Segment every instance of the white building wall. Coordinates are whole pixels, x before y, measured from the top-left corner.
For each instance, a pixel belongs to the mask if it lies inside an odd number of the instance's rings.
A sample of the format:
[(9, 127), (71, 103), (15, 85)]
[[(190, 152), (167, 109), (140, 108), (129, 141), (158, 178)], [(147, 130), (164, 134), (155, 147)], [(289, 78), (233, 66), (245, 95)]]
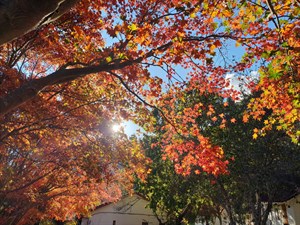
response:
[(288, 208), (288, 210), (293, 209), (293, 216), (295, 220), (296, 224), (296, 225), (300, 225), (300, 195), (297, 196), (291, 200), (290, 201), (291, 206), (292, 207)]
[(133, 196), (125, 198), (118, 202), (114, 204), (113, 203), (99, 208), (95, 210), (92, 214), (91, 218), (82, 220), (82, 225), (141, 225), (145, 224), (152, 225), (157, 225), (159, 224), (157, 219), (154, 215), (151, 209), (147, 208), (146, 207), (148, 203), (145, 199), (137, 195), (133, 195)]
[[(300, 195), (299, 195), (295, 197), (286, 202), (285, 202), (287, 210), (288, 219), (289, 225), (300, 225)], [(268, 218), (269, 219), (268, 224), (271, 225), (283, 225), (283, 214), (281, 206), (282, 203), (278, 203), (273, 209)]]

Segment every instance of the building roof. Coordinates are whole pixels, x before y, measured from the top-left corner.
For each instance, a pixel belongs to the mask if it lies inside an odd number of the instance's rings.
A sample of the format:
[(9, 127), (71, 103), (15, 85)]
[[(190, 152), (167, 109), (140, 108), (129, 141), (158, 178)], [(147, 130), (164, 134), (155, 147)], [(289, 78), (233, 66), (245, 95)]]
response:
[(142, 195), (138, 193), (134, 193), (131, 195), (127, 194), (127, 195), (122, 196), (122, 198), (117, 201), (107, 202), (106, 202), (96, 207), (95, 210), (106, 206), (111, 204), (118, 203), (116, 202), (120, 201), (125, 198), (130, 197), (135, 195), (140, 197), (140, 198), (145, 200), (148, 201), (145, 196)]

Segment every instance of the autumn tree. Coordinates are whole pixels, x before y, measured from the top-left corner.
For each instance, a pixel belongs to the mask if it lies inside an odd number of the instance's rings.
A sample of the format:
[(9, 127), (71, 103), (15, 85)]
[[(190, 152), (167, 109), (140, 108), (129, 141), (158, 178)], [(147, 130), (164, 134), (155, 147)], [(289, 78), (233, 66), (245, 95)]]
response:
[(259, 137), (258, 130), (266, 125), (268, 116), (262, 117), (262, 121), (258, 121), (251, 119), (247, 123), (243, 122), (243, 113), (247, 108), (250, 97), (241, 102), (229, 104), (227, 112), (225, 115), (229, 118), (236, 118), (233, 123), (227, 124), (226, 128), (221, 129), (218, 127), (212, 130), (208, 128), (212, 142), (221, 146), (230, 162), (228, 165), (228, 175), (222, 175), (216, 178), (214, 187), (217, 194), (214, 198), (219, 201), (226, 210), (230, 218), (231, 222), (242, 223), (246, 223), (247, 214), (251, 215), (251, 219), (254, 224), (261, 225), (267, 224), (268, 216), (272, 208), (274, 202), (283, 200), (293, 193), (296, 193), (300, 185), (299, 162), (299, 146), (291, 142), (290, 139), (284, 132), (276, 130), (275, 128)]
[[(291, 115), (281, 121), (286, 125), (282, 128), (288, 130), (292, 136), (294, 123), (297, 118), (296, 112), (297, 108), (296, 94), (298, 89), (297, 50), (298, 2), (288, 1), (273, 3), (269, 0), (265, 2), (242, 2), (230, 1), (220, 4), (214, 1), (191, 2), (170, 1), (164, 2), (154, 1), (145, 8), (144, 2), (114, 2), (106, 3), (94, 1), (82, 1), (67, 15), (59, 21), (44, 27), (37, 31), (33, 37), (29, 35), (23, 42), (13, 48), (15, 57), (28, 48), (37, 56), (42, 53), (43, 63), (54, 67), (50, 73), (46, 72), (37, 79), (31, 80), (6, 96), (2, 96), (1, 107), (1, 113), (3, 114), (14, 109), (35, 96), (47, 87), (66, 82), (93, 73), (119, 71), (130, 65), (137, 65), (143, 63), (144, 74), (149, 65), (181, 64), (192, 69), (192, 79), (199, 79), (200, 73), (210, 75), (215, 82), (227, 72), (232, 70), (241, 71), (250, 67), (253, 62), (262, 58), (266, 58), (266, 62), (274, 69), (269, 62), (274, 61), (283, 62), (278, 70), (266, 74), (266, 78), (275, 85), (279, 85), (276, 91), (283, 90), (284, 82), (290, 87), (291, 91), (281, 91), (289, 95), (281, 98), (286, 100), (282, 106), (272, 104), (253, 111), (256, 119), (262, 114), (264, 107), (273, 109), (273, 120), (279, 117), (284, 113), (275, 110), (281, 108), (291, 111)], [(217, 48), (221, 48), (227, 40), (233, 40), (236, 44), (245, 46), (246, 54), (243, 60), (230, 68), (220, 68), (210, 64)], [(106, 34), (114, 38), (112, 46), (107, 46), (102, 37)], [(52, 1), (56, 8), (69, 1)], [(42, 41), (37, 45), (31, 46), (27, 39)], [(115, 78), (123, 80), (126, 84), (126, 79), (115, 73)], [(280, 82), (273, 81), (274, 74), (278, 74)], [(168, 77), (172, 77), (172, 69), (168, 69)], [(280, 57), (286, 60), (274, 59), (274, 55)], [(157, 82), (152, 81), (152, 86), (157, 86)], [(268, 96), (265, 92), (261, 99)], [(44, 6), (50, 11), (51, 6)], [(150, 78), (145, 74), (145, 78), (139, 80)], [(266, 87), (273, 87), (266, 83)], [(295, 57), (287, 57), (291, 54)], [(42, 52), (47, 52), (44, 56)], [(181, 54), (185, 52), (190, 54)]]
[(161, 225), (175, 224), (178, 225), (185, 223), (193, 224), (196, 220), (211, 221), (215, 218), (220, 217), (220, 208), (211, 201), (210, 194), (210, 178), (204, 174), (200, 175), (191, 174), (190, 176), (186, 176), (176, 173), (173, 162), (169, 159), (162, 159), (164, 152), (160, 145), (156, 145), (162, 136), (158, 132), (150, 136), (145, 136), (141, 141), (146, 154), (152, 161), (148, 166), (149, 168), (149, 173), (146, 179), (143, 181), (138, 180), (134, 190), (144, 195), (150, 201), (149, 206), (155, 213)]
[[(262, 134), (276, 124), (297, 142), (297, 125), (299, 118), (297, 97), (299, 92), (299, 36), (299, 1), (214, 1), (210, 0), (196, 1), (160, 1), (116, 1), (82, 0), (75, 5), (75, 0), (48, 1), (45, 5), (36, 0), (0, 1), (0, 44), (0, 99), (1, 132), (0, 155), (1, 187), (2, 203), (0, 208), (4, 224), (27, 224), (30, 219), (48, 217), (64, 218), (76, 212), (85, 211), (85, 206), (92, 207), (102, 192), (102, 198), (117, 196), (107, 190), (115, 190), (108, 181), (122, 180), (119, 162), (129, 174), (133, 169), (142, 172), (137, 159), (141, 157), (136, 143), (129, 143), (126, 138), (119, 138), (117, 142), (107, 134), (107, 124), (126, 119), (151, 128), (150, 108), (157, 108), (168, 124), (165, 128), (171, 131), (169, 138), (173, 145), (166, 146), (169, 159), (178, 159), (175, 149), (191, 156), (185, 159), (194, 159), (177, 165), (176, 170), (187, 174), (191, 165), (199, 166), (206, 172), (216, 175), (225, 172), (227, 163), (220, 147), (213, 144), (196, 125), (189, 132), (182, 125), (194, 122), (193, 117), (205, 106), (212, 116), (215, 110), (207, 104), (185, 109), (183, 116), (167, 112), (177, 100), (182, 98), (182, 90), (188, 88), (215, 93), (223, 97), (237, 98), (237, 93), (223, 89), (228, 83), (225, 78), (227, 73), (235, 71), (245, 75), (245, 71), (258, 61), (263, 79), (256, 88), (263, 92), (249, 104), (250, 110), (244, 116), (260, 119), (270, 110), (268, 125), (261, 128)], [(244, 58), (236, 63), (228, 62), (225, 52), (228, 41), (242, 46), (246, 54)], [(198, 141), (181, 142), (173, 134), (178, 132), (182, 137), (192, 132)], [(178, 67), (188, 72), (187, 76), (178, 76)], [(224, 60), (219, 65), (216, 60), (220, 55)], [(227, 120), (219, 116), (223, 121), (220, 126), (226, 126)], [(160, 72), (154, 73), (152, 68), (160, 68)], [(120, 151), (108, 151), (119, 147)], [(66, 210), (58, 210), (62, 204)], [(137, 161), (132, 164), (131, 158)], [(158, 77), (164, 75), (164, 80)]]
[[(87, 214), (89, 210), (97, 205), (102, 201), (112, 201), (118, 199), (121, 195), (121, 187), (131, 188), (130, 178), (131, 170), (139, 168), (139, 156), (135, 146), (123, 137), (105, 137), (102, 132), (97, 131), (97, 127), (90, 130), (84, 125), (84, 130), (79, 129), (81, 123), (73, 120), (74, 127), (66, 123), (55, 125), (53, 121), (49, 124), (50, 128), (36, 127), (36, 133), (26, 128), (23, 134), (17, 134), (7, 139), (12, 141), (2, 145), (7, 147), (7, 155), (1, 154), (1, 202), (1, 224), (30, 224), (39, 219), (55, 218), (59, 220), (71, 219), (78, 213)], [(4, 152), (4, 146), (1, 151)]]
[[(229, 99), (225, 99), (213, 93), (204, 92), (200, 94), (199, 90), (194, 90), (181, 93), (182, 98), (175, 98), (168, 114), (176, 114), (176, 123), (185, 128), (178, 131), (166, 128), (169, 124), (163, 127), (164, 133), (160, 141), (155, 146), (166, 146), (163, 154), (166, 159), (171, 156), (177, 173), (182, 174), (188, 177), (198, 175), (200, 177), (206, 174), (205, 178), (213, 183), (209, 187), (209, 198), (215, 205), (219, 205), (226, 211), (230, 224), (245, 224), (247, 216), (251, 214), (254, 224), (266, 224), (273, 203), (292, 193), (296, 193), (299, 187), (299, 146), (291, 142), (289, 137), (281, 130), (274, 129), (261, 136), (257, 133), (268, 123), (268, 113), (259, 121), (247, 118), (244, 113), (248, 109), (249, 101), (261, 93), (255, 93), (251, 96), (245, 96), (242, 101), (235, 102)], [(209, 162), (215, 164), (212, 168), (225, 169), (221, 174), (210, 171), (205, 157), (207, 153), (210, 158)], [(206, 146), (201, 147), (201, 140), (209, 140)], [(216, 149), (214, 154), (205, 152), (209, 149)], [(187, 150), (184, 146), (188, 144), (194, 147)], [(203, 185), (202, 188), (202, 192), (208, 191)], [(201, 136), (197, 133), (197, 129), (201, 129)], [(228, 163), (224, 167), (225, 159)]]

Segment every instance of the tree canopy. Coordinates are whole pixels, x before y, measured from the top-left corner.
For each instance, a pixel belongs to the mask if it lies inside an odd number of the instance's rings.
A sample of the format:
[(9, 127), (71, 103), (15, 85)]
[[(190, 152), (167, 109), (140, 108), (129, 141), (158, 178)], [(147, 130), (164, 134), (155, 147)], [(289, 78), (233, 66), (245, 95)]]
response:
[(148, 174), (145, 180), (137, 180), (135, 187), (135, 190), (145, 196), (150, 201), (149, 206), (155, 213), (161, 225), (180, 225), (184, 222), (186, 224), (194, 224), (197, 218), (205, 221), (209, 221), (221, 215), (221, 208), (211, 200), (211, 179), (206, 175), (193, 174), (186, 176), (177, 173), (174, 166), (176, 163), (168, 158), (163, 159), (164, 152), (162, 147), (157, 144), (163, 136), (158, 132), (154, 135), (144, 137), (141, 141), (147, 156), (152, 160), (148, 166)]
[[(233, 72), (244, 78), (250, 77), (250, 71), (256, 68), (261, 77), (259, 83), (247, 81), (247, 89), (254, 90), (258, 93), (250, 102), (243, 116), (243, 123), (252, 118), (264, 121), (264, 126), (253, 129), (253, 139), (264, 135), (274, 127), (287, 133), (296, 144), (299, 140), (299, 42), (299, 0), (283, 0), (229, 1), (199, 0), (102, 1), (98, 0), (51, 0), (46, 3), (33, 0), (1, 0), (0, 5), (0, 110), (1, 127), (0, 146), (0, 205), (1, 223), (12, 224), (24, 224), (39, 218), (50, 218), (63, 219), (75, 213), (83, 213), (96, 204), (96, 199), (115, 198), (120, 192), (119, 185), (127, 185), (130, 179), (124, 179), (123, 174), (144, 173), (143, 164), (144, 158), (136, 141), (109, 133), (110, 124), (124, 120), (131, 120), (150, 131), (155, 120), (151, 116), (151, 109), (156, 109), (165, 121), (166, 138), (163, 144), (167, 156), (177, 161), (177, 172), (188, 175), (192, 166), (200, 166), (203, 171), (216, 175), (226, 172), (227, 164), (222, 148), (204, 135), (206, 125), (196, 126), (195, 119), (204, 115), (223, 128), (235, 122), (237, 118), (226, 118), (209, 103), (200, 102), (192, 107), (185, 106), (181, 113), (176, 112), (179, 99), (185, 99), (185, 93), (195, 90), (199, 93), (213, 93), (217, 96), (238, 100), (240, 93), (232, 88), (227, 76)], [(242, 58), (232, 58), (234, 48), (244, 53)], [(64, 210), (58, 210), (64, 204)]]
[[(229, 161), (225, 168), (226, 172), (219, 174), (208, 171), (206, 165), (200, 157), (205, 154), (206, 148), (200, 148), (203, 152), (196, 154), (194, 149), (188, 149), (173, 143), (171, 155), (169, 149), (164, 147), (165, 137), (169, 136), (170, 130), (162, 129), (141, 140), (146, 151), (146, 155), (154, 161), (148, 166), (152, 169), (144, 182), (138, 182), (137, 190), (147, 196), (150, 202), (149, 206), (156, 212), (162, 224), (193, 224), (197, 218), (206, 221), (219, 219), (221, 225), (223, 219), (227, 219), (230, 224), (246, 224), (250, 217), (252, 222), (257, 225), (265, 225), (274, 202), (284, 201), (289, 197), (297, 193), (300, 185), (300, 151), (299, 146), (291, 142), (288, 136), (281, 130), (273, 129), (260, 138), (253, 139), (253, 130), (264, 126), (264, 122), (251, 119), (246, 123), (243, 122), (243, 113), (252, 97), (249, 96), (240, 102), (227, 101), (213, 94), (205, 93), (199, 95), (198, 91), (190, 92), (183, 95), (185, 99), (177, 100), (176, 113), (180, 114), (188, 107), (192, 107), (200, 103), (213, 106), (216, 114), (222, 113), (225, 119), (235, 118), (224, 129), (222, 125), (222, 119), (212, 120), (210, 115), (206, 113), (211, 111), (202, 111), (203, 115), (196, 117), (195, 122), (184, 124), (187, 133), (193, 130), (195, 124), (202, 127), (204, 137), (209, 137), (212, 145), (216, 145), (222, 148), (222, 156)], [(178, 134), (173, 134), (180, 142), (196, 146), (200, 143), (195, 134), (183, 137)], [(162, 119), (156, 114), (156, 121), (155, 126), (163, 127)], [(210, 163), (215, 163), (217, 159), (211, 159)], [(224, 110), (224, 100), (227, 106)]]

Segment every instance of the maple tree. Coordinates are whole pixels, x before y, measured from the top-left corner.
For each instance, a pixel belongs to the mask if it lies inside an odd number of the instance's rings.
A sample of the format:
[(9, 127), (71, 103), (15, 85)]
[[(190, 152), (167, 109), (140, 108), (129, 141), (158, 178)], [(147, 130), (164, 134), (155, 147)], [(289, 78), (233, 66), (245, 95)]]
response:
[[(52, 128), (45, 128), (39, 127), (28, 129), (22, 133), (6, 139), (14, 141), (3, 144), (1, 151), (5, 154), (5, 146), (7, 154), (1, 156), (1, 224), (23, 224), (31, 223), (38, 219), (54, 218), (61, 220), (71, 218), (78, 213), (88, 213), (89, 208), (93, 208), (102, 201), (112, 201), (118, 199), (121, 194), (120, 186), (126, 186), (131, 187), (130, 179), (132, 167), (138, 169), (140, 158), (136, 156), (137, 152), (131, 142), (119, 136), (112, 138), (105, 136), (94, 128), (89, 131), (84, 124), (84, 130), (79, 129), (80, 124), (77, 117), (75, 126), (66, 123), (57, 125), (53, 123), (47, 124)], [(38, 132), (31, 131), (36, 129)]]
[[(37, 54), (49, 50), (43, 57), (44, 63), (51, 58), (51, 65), (58, 70), (41, 79), (32, 80), (29, 85), (24, 85), (1, 100), (1, 112), (4, 113), (13, 109), (33, 97), (47, 86), (64, 82), (92, 73), (119, 70), (132, 64), (144, 63), (144, 65), (181, 64), (187, 61), (183, 66), (191, 68), (194, 79), (198, 79), (200, 75), (195, 60), (204, 61), (202, 69), (216, 82), (225, 73), (234, 70), (242, 71), (246, 68), (250, 67), (254, 60), (266, 57), (267, 61), (282, 62), (269, 73), (268, 71), (266, 79), (272, 78), (273, 74), (282, 74), (279, 81), (270, 80), (276, 90), (288, 94), (288, 96), (283, 97), (287, 102), (281, 106), (275, 105), (266, 106), (262, 104), (265, 94), (261, 98), (261, 110), (255, 110), (257, 117), (264, 112), (263, 107), (273, 108), (275, 119), (284, 112), (276, 112), (279, 108), (291, 111), (291, 115), (282, 122), (291, 129), (292, 124), (297, 120), (296, 111), (298, 106), (297, 97), (298, 84), (297, 80), (298, 42), (297, 32), (299, 7), (297, 2), (290, 1), (278, 2), (275, 7), (269, 0), (265, 2), (243, 2), (229, 1), (223, 4), (219, 4), (213, 1), (193, 2), (170, 1), (166, 2), (154, 1), (145, 9), (141, 2), (119, 2), (103, 3), (95, 1), (82, 1), (71, 13), (71, 19), (55, 24), (44, 27), (38, 37), (46, 41), (30, 49)], [(223, 45), (226, 39), (234, 40), (238, 44), (244, 45), (247, 53), (243, 61), (229, 69), (212, 66), (210, 56), (215, 56), (215, 50)], [(113, 46), (106, 47), (103, 38), (104, 29), (109, 36), (114, 37)], [(280, 82), (291, 84), (290, 91), (283, 91)], [(139, 81), (149, 78), (148, 74), (144, 74), (145, 78), (139, 77)], [(151, 81), (153, 87), (157, 86), (157, 82)], [(270, 25), (270, 21), (275, 23), (275, 28)], [(172, 77), (172, 71), (168, 71), (168, 76)], [(281, 65), (286, 68), (276, 70)], [(274, 97), (283, 95), (274, 93)], [(265, 86), (272, 88), (267, 82)], [(140, 68), (144, 73), (146, 68)], [(229, 20), (236, 21), (229, 24)], [(274, 55), (281, 58), (275, 59)], [(292, 53), (293, 57), (287, 57)], [(56, 60), (53, 63), (53, 55)], [(282, 29), (277, 29), (278, 25)]]
[(144, 181), (137, 180), (135, 187), (135, 190), (145, 196), (149, 201), (149, 207), (153, 210), (161, 225), (176, 224), (180, 224), (184, 223), (193, 224), (197, 219), (201, 219), (208, 221), (217, 216), (220, 216), (219, 208), (212, 202), (209, 196), (210, 188), (210, 181), (207, 176), (203, 175), (202, 176), (194, 174), (190, 176), (186, 176), (176, 173), (173, 162), (169, 159), (162, 160), (163, 148), (157, 144), (154, 148), (153, 144), (157, 143), (162, 137), (162, 132), (157, 132), (153, 135), (144, 137), (141, 141), (146, 154), (152, 161), (148, 166), (150, 169), (147, 177)]
[(245, 99), (244, 103), (240, 103), (235, 107), (232, 108), (231, 114), (236, 114), (236, 122), (229, 124), (226, 129), (216, 129), (213, 136), (213, 142), (222, 146), (228, 159), (234, 159), (228, 166), (229, 175), (222, 175), (216, 178), (216, 184), (213, 188), (219, 193), (216, 197), (221, 203), (230, 217), (231, 222), (241, 223), (246, 220), (246, 215), (250, 214), (254, 224), (267, 224), (268, 216), (275, 201), (285, 201), (290, 193), (295, 193), (300, 184), (299, 181), (299, 147), (291, 142), (289, 138), (285, 133), (274, 128), (261, 138), (253, 139), (253, 130), (264, 127), (263, 121), (257, 121), (252, 119), (246, 123), (242, 122), (243, 117), (242, 115), (249, 101)]
[[(261, 121), (250, 119), (247, 123), (243, 123), (243, 115), (252, 97), (260, 93), (249, 96), (238, 102), (222, 98), (214, 94), (204, 93), (200, 96), (198, 91), (191, 92), (184, 94), (182, 99), (176, 99), (176, 114), (180, 116), (186, 109), (201, 103), (215, 109), (213, 114), (220, 115), (230, 121), (224, 129), (222, 119), (214, 119), (209, 110), (202, 109), (202, 114), (197, 117), (193, 123), (184, 123), (183, 126), (187, 128), (187, 132), (193, 129), (195, 124), (201, 127), (203, 136), (209, 137), (211, 144), (222, 147), (224, 158), (231, 162), (226, 165), (226, 173), (218, 174), (207, 172), (206, 163), (194, 163), (206, 152), (193, 156), (194, 151), (190, 154), (191, 150), (185, 152), (170, 140), (167, 141), (178, 148), (170, 155), (167, 148), (163, 148), (167, 136), (172, 132), (168, 129), (163, 129), (142, 140), (143, 145), (147, 149), (146, 153), (154, 162), (149, 166), (152, 170), (150, 174), (138, 189), (150, 199), (150, 207), (167, 218), (165, 224), (186, 221), (194, 221), (195, 217), (217, 218), (227, 217), (229, 224), (245, 224), (250, 215), (254, 224), (267, 224), (268, 217), (274, 202), (284, 200), (298, 191), (300, 174), (299, 147), (290, 141), (289, 137), (281, 130), (274, 128), (265, 135), (259, 138), (253, 139), (253, 130), (264, 127), (264, 119), (268, 117), (267, 113)], [(197, 137), (189, 132), (189, 136), (179, 137), (178, 133), (171, 135), (178, 141), (181, 137), (182, 142), (198, 142)], [(154, 113), (156, 119), (155, 126), (163, 127), (167, 124)], [(209, 161), (215, 164), (220, 159)], [(191, 164), (184, 164), (187, 160)], [(178, 153), (178, 157), (172, 156)], [(226, 213), (221, 214), (222, 209)]]
[(299, 149), (297, 145), (291, 142), (289, 138), (282, 130), (278, 131), (275, 127), (266, 134), (259, 138), (253, 139), (254, 135), (253, 130), (261, 128), (265, 126), (264, 121), (267, 118), (270, 111), (265, 114), (261, 121), (251, 119), (246, 123), (243, 122), (243, 114), (252, 98), (261, 93), (257, 93), (253, 96), (249, 96), (242, 101), (235, 103), (229, 100), (227, 108), (224, 113), (227, 118), (235, 118), (234, 123), (227, 124), (226, 128), (221, 128), (216, 124), (209, 128), (204, 132), (210, 136), (210, 140), (224, 149), (225, 156), (230, 162), (228, 165), (228, 174), (221, 175), (215, 178), (215, 183), (212, 187), (215, 191), (214, 201), (222, 205), (228, 216), (231, 224), (240, 223), (245, 223), (247, 216), (251, 215), (251, 219), (254, 224), (267, 224), (268, 216), (275, 201), (284, 201), (290, 193), (295, 193), (299, 186)]
[[(220, 126), (225, 127), (229, 122), (221, 112), (216, 116), (214, 107), (199, 104), (185, 109), (181, 115), (175, 113), (177, 101), (191, 90), (214, 93), (220, 96), (236, 99), (238, 95), (236, 91), (224, 89), (230, 83), (224, 78), (233, 71), (244, 73), (257, 60), (260, 64), (261, 82), (256, 86), (252, 82), (250, 88), (261, 90), (262, 94), (251, 102), (244, 117), (245, 123), (250, 116), (261, 120), (268, 109), (272, 111), (262, 128), (254, 134), (263, 134), (274, 125), (288, 133), (296, 143), (298, 139), (297, 127), (299, 123), (299, 35), (299, 1), (214, 1), (210, 0), (196, 1), (175, 0), (169, 1), (154, 0), (148, 1), (116, 1), (82, 0), (70, 9), (77, 1), (49, 1), (49, 6), (35, 1), (10, 1), (10, 5), (1, 4), (0, 13), (1, 33), (0, 61), (1, 171), (1, 195), (6, 196), (0, 207), (3, 223), (25, 224), (29, 219), (48, 217), (64, 218), (75, 212), (86, 211), (85, 206), (93, 206), (100, 195), (95, 194), (100, 188), (104, 197), (108, 192), (109, 182), (115, 175), (122, 181), (122, 172), (118, 166), (120, 162), (128, 167), (129, 175), (134, 170), (139, 173), (144, 172), (137, 162), (142, 156), (135, 142), (130, 144), (126, 138), (120, 138), (115, 147), (108, 142), (105, 129), (101, 129), (101, 124), (109, 124), (109, 121), (132, 120), (150, 130), (153, 122), (149, 114), (149, 108), (156, 107), (168, 123), (169, 136), (164, 144), (168, 157), (177, 161), (177, 172), (189, 175), (191, 165), (200, 166), (204, 171), (217, 175), (225, 172), (227, 164), (222, 149), (202, 134), (203, 128), (192, 125), (203, 109), (213, 121), (220, 121)], [(244, 47), (245, 55), (241, 61), (229, 63), (224, 54), (229, 41)], [(17, 9), (25, 2), (35, 5), (15, 17), (18, 21), (10, 23), (5, 15), (11, 9)], [(178, 74), (178, 67), (189, 72), (183, 79)], [(22, 18), (21, 24), (15, 33), (9, 25), (18, 24)], [(26, 13), (33, 12), (34, 6), (37, 11), (29, 21)], [(83, 197), (86, 189), (91, 198), (84, 202)], [(220, 55), (224, 57), (223, 63), (217, 65), (216, 60)], [(61, 204), (71, 211), (57, 210)], [(153, 74), (153, 68), (161, 68), (159, 74)], [(189, 154), (183, 161), (179, 154)], [(119, 148), (120, 152), (107, 150), (112, 148)], [(14, 199), (23, 199), (18, 206)], [(165, 77), (165, 82), (159, 76), (161, 72)], [(230, 123), (234, 123), (236, 118), (230, 118)], [(78, 201), (83, 204), (71, 204)]]

